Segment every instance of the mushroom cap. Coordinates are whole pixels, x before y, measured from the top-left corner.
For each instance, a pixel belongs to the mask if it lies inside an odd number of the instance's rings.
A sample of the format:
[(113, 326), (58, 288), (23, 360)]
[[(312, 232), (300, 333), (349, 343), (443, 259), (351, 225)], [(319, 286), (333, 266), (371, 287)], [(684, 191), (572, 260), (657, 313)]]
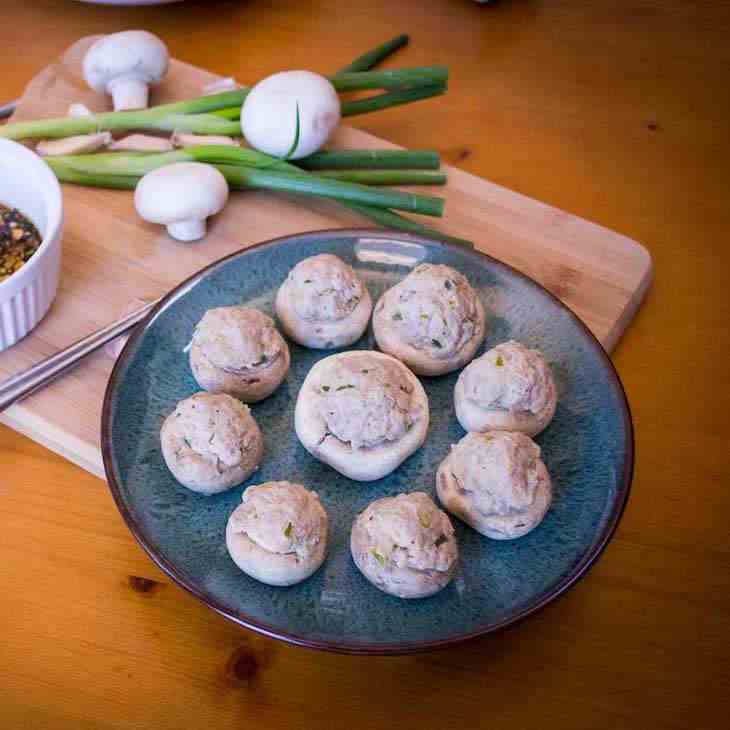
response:
[(518, 538), (528, 533), (542, 521), (552, 501), (552, 490), (550, 476), (540, 456), (540, 447), (529, 437), (521, 432), (491, 431), (486, 433), (469, 433), (455, 445), (439, 467), (436, 479), (439, 499), (446, 509), (487, 537), (501, 540)]
[(296, 135), (297, 104), (299, 109), (300, 132), (298, 145), (289, 158), (297, 159), (314, 153), (326, 142), (341, 120), (340, 101), (334, 86), (324, 76), (308, 71), (296, 70), (273, 74), (259, 82), (250, 90), (243, 104), (241, 112), (241, 128), (246, 139), (252, 147), (269, 154), (281, 157), (290, 151)]
[(401, 598), (419, 598), (434, 594), (446, 586), (455, 574), (458, 556), (458, 548), (453, 527), (446, 513), (437, 507), (429, 496), (421, 491), (375, 500), (357, 517), (353, 525), (350, 543), (353, 560), (366, 578), (377, 587), (385, 592)]
[(156, 169), (146, 174), (137, 185), (134, 198), (136, 210), (142, 218), (150, 222), (165, 225), (188, 220), (202, 220), (220, 211), (224, 206), (228, 197), (228, 185), (222, 173), (213, 166), (195, 162), (180, 162)]
[(196, 326), (192, 339), (189, 358), (192, 371), (199, 385), (209, 392), (223, 392), (237, 397), (246, 402), (256, 402), (270, 395), (281, 383), (289, 370), (290, 356), (288, 346), (276, 328), (272, 319), (258, 310), (241, 306), (216, 307), (207, 311)]
[(328, 519), (316, 493), (307, 490), (302, 485), (283, 481), (277, 481), (251, 486), (242, 494), (242, 502), (230, 516), (226, 529), (226, 546), (231, 557), (241, 570), (258, 580), (271, 585), (287, 586), (297, 583), (312, 575), (321, 565), (325, 557), (328, 537)]
[(371, 481), (389, 474), (422, 445), (426, 437), (429, 420), (428, 398), (420, 382), (406, 366), (391, 356), (375, 351), (358, 350), (335, 354), (321, 360), (312, 367), (300, 389), (295, 408), (295, 430), (302, 445), (314, 456), (349, 478), (359, 481)]
[(123, 77), (138, 79), (150, 85), (157, 83), (165, 76), (168, 68), (169, 55), (167, 47), (162, 40), (153, 34), (142, 30), (130, 30), (104, 36), (92, 44), (85, 56), (83, 63), (84, 78), (91, 88), (98, 92), (106, 92), (109, 81)]
[(470, 363), (460, 375), (453, 393), (457, 418), (465, 430), (482, 432), (492, 430), (520, 431), (530, 436), (534, 436), (543, 430), (553, 418), (557, 402), (557, 389), (549, 366), (539, 350), (529, 349), (515, 340), (498, 345)]
[(160, 435), (163, 457), (168, 467), (178, 482), (192, 490), (207, 495), (218, 493), (245, 481), (257, 467), (263, 455), (263, 436), (248, 407), (229, 395), (223, 394), (197, 393), (179, 403), (163, 424)]
[(481, 300), (464, 275), (445, 265), (421, 264), (382, 295), (375, 307), (372, 320), (374, 336), (381, 350), (403, 361), (418, 375), (434, 376), (444, 374), (460, 368), (472, 359), (484, 338), (486, 330), (486, 316)]
[(329, 254), (319, 254), (300, 261), (289, 273), (277, 292), (275, 303), (276, 313), (286, 334), (292, 339), (305, 347), (327, 349), (349, 345), (359, 339), (367, 327), (372, 310), (372, 301), (367, 289), (352, 268), (336, 256)]

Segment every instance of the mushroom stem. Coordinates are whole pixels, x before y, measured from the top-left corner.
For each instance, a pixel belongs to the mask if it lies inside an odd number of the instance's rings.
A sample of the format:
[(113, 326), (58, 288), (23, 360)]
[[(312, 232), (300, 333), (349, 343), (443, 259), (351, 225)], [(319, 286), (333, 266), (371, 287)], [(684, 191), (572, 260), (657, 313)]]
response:
[(120, 111), (142, 109), (148, 108), (148, 86), (146, 82), (137, 77), (123, 77), (114, 79), (108, 83), (107, 88), (112, 97), (113, 101), (114, 111)]
[(112, 137), (110, 132), (101, 132), (94, 134), (72, 136), (62, 139), (40, 141), (36, 146), (36, 152), (42, 156), (59, 156), (76, 155), (95, 152), (97, 150), (108, 145), (112, 142)]
[(204, 237), (206, 233), (206, 220), (188, 220), (172, 223), (167, 225), (167, 230), (170, 236), (181, 241), (191, 241), (198, 240)]

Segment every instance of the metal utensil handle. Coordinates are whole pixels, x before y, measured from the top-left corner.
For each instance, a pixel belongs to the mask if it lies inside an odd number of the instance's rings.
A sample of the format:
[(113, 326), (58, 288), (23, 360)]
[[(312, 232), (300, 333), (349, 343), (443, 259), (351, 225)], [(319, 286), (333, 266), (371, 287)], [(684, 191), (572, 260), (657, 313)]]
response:
[(0, 120), (11, 116), (15, 111), (17, 106), (18, 100), (14, 100), (6, 103), (0, 104)]
[(79, 361), (105, 344), (130, 330), (143, 319), (157, 302), (156, 301), (145, 305), (131, 314), (89, 335), (51, 356), (0, 383), (0, 412), (39, 389), (76, 365)]

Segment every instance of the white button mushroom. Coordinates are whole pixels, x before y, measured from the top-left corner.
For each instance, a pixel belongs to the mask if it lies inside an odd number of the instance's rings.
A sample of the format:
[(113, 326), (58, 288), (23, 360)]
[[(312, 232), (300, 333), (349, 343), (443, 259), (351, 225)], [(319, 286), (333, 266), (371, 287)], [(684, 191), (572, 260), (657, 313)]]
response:
[(419, 375), (433, 376), (447, 373), (460, 368), (472, 359), (484, 339), (486, 328), (486, 314), (482, 303), (464, 275), (445, 265), (421, 264), (404, 279), (383, 294), (375, 307), (372, 321), (375, 338), (381, 350), (401, 360)]
[(192, 162), (181, 162), (156, 169), (146, 174), (138, 183), (135, 192), (135, 206), (138, 213), (144, 220), (166, 226), (170, 236), (182, 241), (192, 241), (202, 238), (206, 231), (206, 218), (219, 212), (224, 206), (228, 197), (228, 186), (224, 177), (214, 166)]
[(351, 530), (351, 554), (356, 565), (367, 579), (384, 592), (406, 599), (426, 597), (443, 589), (453, 578), (457, 564), (458, 550), (453, 527), (447, 515), (435, 505), (429, 496), (421, 491), (374, 500), (356, 519)]
[(483, 432), (493, 430), (520, 431), (532, 437), (541, 432), (550, 422), (555, 414), (557, 401), (557, 389), (549, 366), (539, 350), (529, 349), (515, 340), (498, 345), (470, 363), (461, 373), (455, 387), (454, 400), (457, 419), (466, 431)]
[(148, 103), (148, 86), (157, 84), (167, 74), (169, 55), (166, 46), (158, 37), (146, 31), (132, 30), (104, 36), (95, 42), (86, 53), (83, 64), (83, 72), (85, 80), (92, 89), (98, 92), (111, 94), (115, 111), (146, 108)]
[(552, 490), (550, 476), (540, 456), (540, 448), (526, 435), (519, 432), (492, 431), (484, 433), (469, 433), (455, 445), (439, 467), (436, 478), (438, 496), (445, 508), (485, 536), (501, 540), (518, 538), (528, 533), (540, 523), (548, 510), (552, 500)]
[[(288, 71), (275, 74), (264, 79), (253, 87), (244, 101), (241, 112), (241, 127), (243, 134), (250, 145), (260, 151), (278, 157), (288, 156), (293, 159), (302, 158), (315, 152), (324, 145), (340, 122), (340, 100), (333, 86), (326, 78), (308, 71)], [(296, 148), (290, 152), (296, 137), (297, 108), (299, 116), (299, 136)]]
[(276, 586), (292, 585), (309, 577), (320, 567), (326, 555), (328, 532), (328, 519), (316, 493), (307, 490), (300, 484), (278, 481), (248, 487), (243, 494), (242, 502), (230, 516), (226, 529), (226, 545), (231, 558), (241, 570), (259, 581)]
[(270, 317), (255, 309), (240, 306), (209, 308), (196, 326), (191, 342), (189, 359), (192, 372), (200, 386), (210, 392), (225, 392), (249, 403), (256, 402), (267, 397), (279, 386), (288, 373), (290, 362), (289, 348)]
[(368, 291), (354, 270), (338, 257), (330, 254), (319, 254), (300, 261), (291, 271), (277, 293), (275, 301), (275, 309), (285, 333), (299, 344), (306, 347), (326, 349), (345, 346), (353, 343), (362, 336), (369, 322), (372, 309), (372, 302)]
[(382, 478), (394, 470), (425, 442), (429, 421), (428, 399), (422, 385), (412, 372), (398, 360), (380, 352), (358, 350), (332, 355), (319, 361), (311, 368), (300, 389), (295, 408), (295, 429), (300, 442), (312, 455), (351, 479), (359, 481), (370, 481)]
[(217, 494), (243, 482), (259, 467), (263, 454), (263, 436), (248, 407), (227, 394), (197, 393), (179, 402), (164, 422), (160, 434), (163, 458), (169, 470), (178, 482), (189, 489), (207, 495)]

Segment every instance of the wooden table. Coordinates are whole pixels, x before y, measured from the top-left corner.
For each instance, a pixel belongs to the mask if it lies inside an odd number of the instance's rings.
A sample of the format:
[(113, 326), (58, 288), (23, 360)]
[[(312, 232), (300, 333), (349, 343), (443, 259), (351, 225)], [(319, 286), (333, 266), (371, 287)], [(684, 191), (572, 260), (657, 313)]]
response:
[(730, 551), (726, 514), (730, 506), (730, 475), (725, 417), (730, 410), (730, 272), (728, 180), (730, 5), (642, 0), (605, 3), (504, 1), (491, 8), (460, 0), (337, 2), (192, 2), (160, 8), (118, 9), (54, 0), (3, 4), (0, 34), (4, 60), (0, 97), (13, 98), (32, 74), (81, 35), (142, 26), (164, 37), (176, 57), (248, 81), (285, 67), (333, 68), (398, 31), (413, 34), (407, 64), (449, 63), (454, 81), (446, 102), (364, 116), (356, 123), (378, 135), (412, 147), (438, 147), (448, 160), (509, 187), (615, 229), (645, 243), (655, 258), (656, 280), (647, 302), (613, 357), (627, 388), (636, 424), (638, 462), (632, 498), (616, 537), (590, 576), (557, 603), (518, 627), (452, 650), (405, 658), (361, 658), (330, 655), (292, 648), (237, 629), (177, 588), (152, 565), (121, 522), (104, 483), (6, 428), (0, 428), (0, 728), (280, 728), (346, 727), (523, 728), (726, 728), (730, 691)]

